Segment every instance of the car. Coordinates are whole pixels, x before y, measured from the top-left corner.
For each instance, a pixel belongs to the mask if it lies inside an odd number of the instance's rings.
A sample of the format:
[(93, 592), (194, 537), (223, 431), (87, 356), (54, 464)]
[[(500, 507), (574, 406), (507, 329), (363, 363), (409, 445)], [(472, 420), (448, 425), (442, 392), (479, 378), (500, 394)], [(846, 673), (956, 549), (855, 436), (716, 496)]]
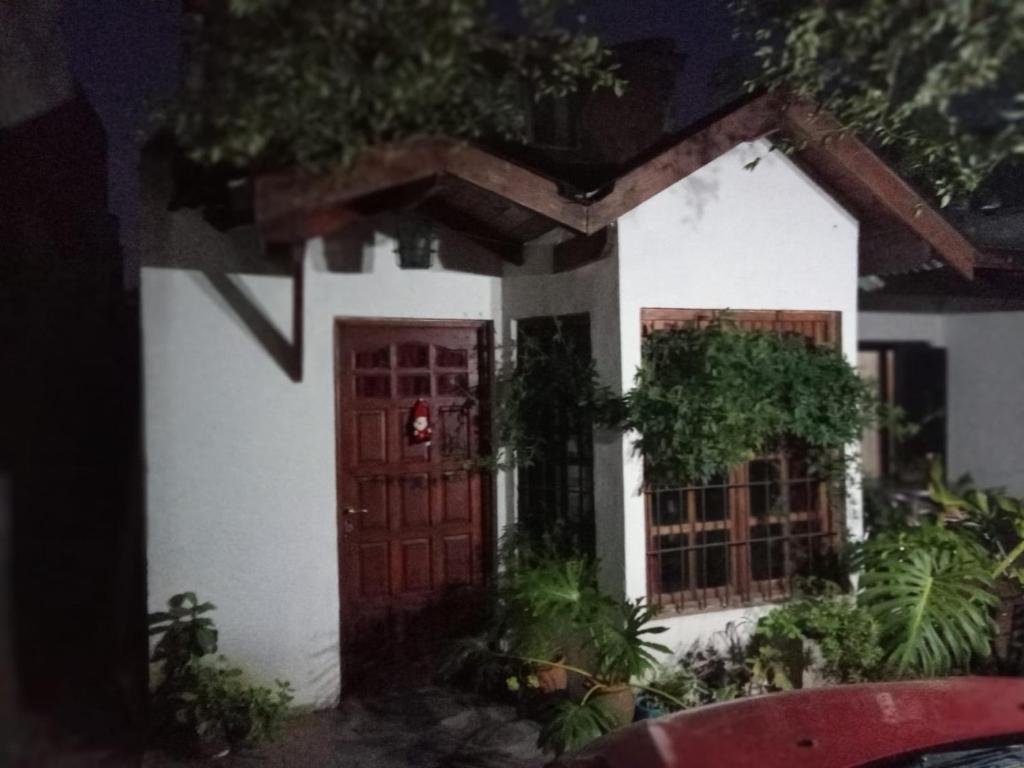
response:
[(847, 768), (857, 766), (927, 766), (987, 768), (1024, 766), (1024, 679), (1003, 677), (957, 677), (932, 680), (859, 684), (785, 692), (717, 704), (639, 722), (601, 738), (579, 751), (553, 763), (560, 768), (793, 768)]

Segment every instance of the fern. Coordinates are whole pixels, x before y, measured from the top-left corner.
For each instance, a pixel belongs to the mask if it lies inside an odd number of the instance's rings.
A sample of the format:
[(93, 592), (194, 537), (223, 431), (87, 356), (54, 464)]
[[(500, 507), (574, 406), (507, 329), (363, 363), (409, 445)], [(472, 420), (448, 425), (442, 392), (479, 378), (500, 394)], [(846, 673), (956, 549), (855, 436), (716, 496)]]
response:
[(879, 622), (882, 646), (888, 650), (886, 663), (896, 674), (936, 676), (967, 667), (973, 657), (988, 657), (993, 629), (990, 613), (998, 601), (992, 590), (992, 579), (984, 560), (977, 557), (971, 548), (931, 547), (908, 547), (900, 553), (890, 551), (887, 557), (867, 558), (872, 567), (862, 576), (859, 600)]

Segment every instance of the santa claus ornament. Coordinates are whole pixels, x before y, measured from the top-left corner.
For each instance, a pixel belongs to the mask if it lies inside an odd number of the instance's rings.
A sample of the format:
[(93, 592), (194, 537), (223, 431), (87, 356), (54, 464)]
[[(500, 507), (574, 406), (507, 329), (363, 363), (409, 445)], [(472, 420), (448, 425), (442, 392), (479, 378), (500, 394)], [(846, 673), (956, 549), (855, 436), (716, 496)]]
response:
[(432, 432), (430, 425), (430, 411), (429, 406), (425, 400), (420, 397), (413, 405), (410, 416), (409, 429), (409, 439), (412, 444), (422, 444), (429, 445), (431, 441)]

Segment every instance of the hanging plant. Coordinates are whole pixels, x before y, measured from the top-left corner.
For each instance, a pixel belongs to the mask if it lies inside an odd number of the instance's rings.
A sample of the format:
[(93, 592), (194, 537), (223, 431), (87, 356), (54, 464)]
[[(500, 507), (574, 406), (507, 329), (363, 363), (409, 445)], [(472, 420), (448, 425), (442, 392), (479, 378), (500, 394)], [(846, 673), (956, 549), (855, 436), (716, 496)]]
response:
[(822, 456), (840, 453), (844, 447), (859, 440), (864, 427), (878, 420), (878, 404), (871, 388), (835, 348), (810, 345), (803, 336), (739, 328), (725, 316), (704, 327), (657, 331), (645, 338), (641, 364), (632, 390), (626, 395), (626, 425), (638, 433), (635, 446), (645, 456), (648, 477), (660, 484), (686, 484), (699, 482), (793, 440)]

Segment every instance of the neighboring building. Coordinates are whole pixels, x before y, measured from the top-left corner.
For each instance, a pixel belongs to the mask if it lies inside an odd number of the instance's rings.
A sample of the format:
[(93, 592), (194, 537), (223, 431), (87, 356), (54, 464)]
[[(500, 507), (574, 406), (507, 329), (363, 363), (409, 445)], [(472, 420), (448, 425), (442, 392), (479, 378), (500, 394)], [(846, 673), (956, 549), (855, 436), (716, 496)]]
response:
[[(480, 149), (432, 140), (370, 152), (347, 174), (319, 180), (286, 175), (260, 179), (256, 189), (256, 228), (217, 233), (193, 211), (163, 211), (169, 193), (156, 187), (144, 225), (142, 289), (150, 606), (158, 609), (172, 593), (191, 589), (217, 604), (222, 651), (262, 676), (291, 679), (301, 703), (329, 705), (367, 669), (386, 670), (383, 660), (437, 644), (474, 605), (463, 585), (480, 585), (493, 565), (497, 534), (517, 515), (517, 482), (508, 471), (490, 475), (465, 464), (487, 444), (487, 385), (514, 338), (552, 316), (573, 316), (569, 325), (587, 340), (603, 381), (622, 392), (632, 384), (645, 329), (692, 321), (729, 308), (743, 324), (799, 332), (855, 358), (858, 350), (858, 280), (886, 265), (891, 242), (910, 244), (899, 256), (907, 270), (936, 258), (969, 276), (975, 255), (972, 246), (859, 142), (849, 137), (818, 142), (834, 125), (798, 106), (782, 110), (763, 97), (718, 116), (594, 189), (577, 189)], [(856, 537), (863, 528), (855, 486), (838, 509), (796, 462), (770, 456), (735, 470), (726, 483), (649, 496), (630, 436), (596, 430), (558, 471), (601, 562), (601, 580), (612, 592), (661, 604), (670, 646), (689, 644), (785, 595), (790, 574), (816, 567), (846, 528)], [(441, 238), (435, 265), (427, 269), (401, 269), (395, 241), (410, 259), (424, 220)], [(430, 405), (434, 437), (429, 447), (411, 440), (407, 421), (421, 396)], [(773, 151), (766, 137), (776, 130), (812, 142), (796, 157)], [(767, 511), (776, 501), (770, 475), (789, 485), (788, 526)]]

